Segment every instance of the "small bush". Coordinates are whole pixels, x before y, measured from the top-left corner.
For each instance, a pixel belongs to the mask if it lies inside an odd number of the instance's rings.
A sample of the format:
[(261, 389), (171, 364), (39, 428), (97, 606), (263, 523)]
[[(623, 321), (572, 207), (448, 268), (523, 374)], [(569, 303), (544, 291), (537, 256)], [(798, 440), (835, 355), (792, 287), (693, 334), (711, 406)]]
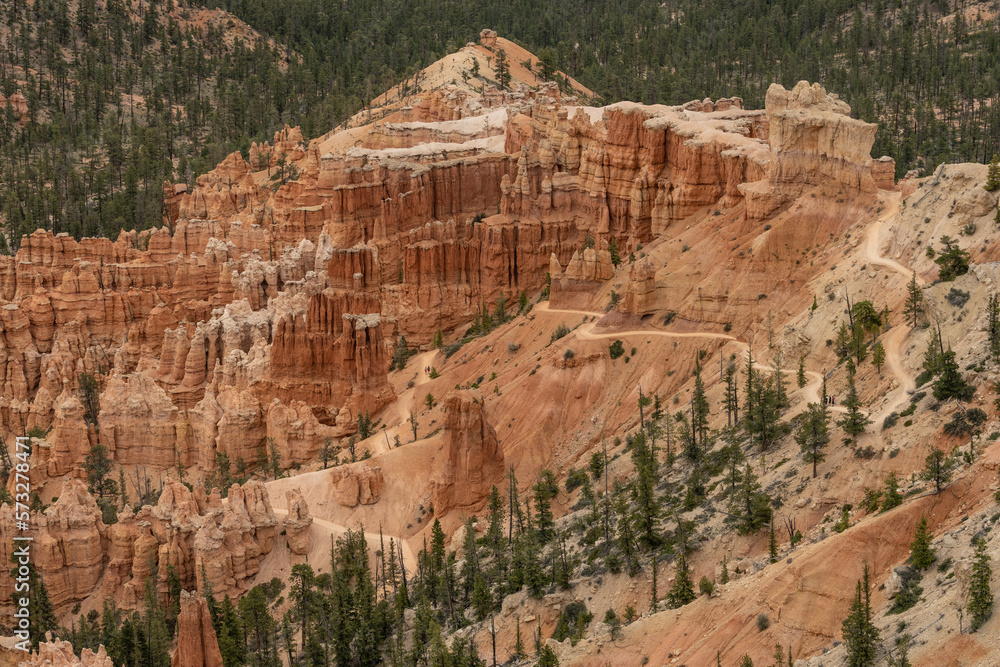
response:
[(960, 290), (956, 288), (952, 287), (946, 297), (946, 300), (953, 306), (957, 308), (963, 307), (970, 297), (970, 292)]
[(919, 600), (923, 590), (919, 585), (920, 575), (917, 571), (909, 567), (902, 567), (896, 570), (902, 581), (902, 587), (894, 599), (891, 607), (888, 612), (890, 614), (899, 614), (915, 606)]
[(763, 612), (757, 615), (756, 621), (756, 625), (759, 631), (764, 631), (769, 627), (770, 623), (769, 618), (767, 614)]
[(706, 577), (708, 576), (703, 576), (699, 582), (699, 590), (702, 595), (710, 596), (714, 590), (714, 583)]
[(581, 469), (582, 470), (571, 470), (565, 482), (566, 491), (571, 492), (586, 483), (587, 479), (587, 475), (585, 471)]
[(952, 420), (944, 426), (944, 433), (950, 436), (957, 437), (970, 435), (981, 425), (986, 421), (987, 417), (986, 413), (979, 408), (972, 408), (965, 411), (958, 411), (952, 416)]
[(968, 221), (962, 228), (962, 234), (967, 236), (971, 236), (975, 234), (977, 230), (977, 224), (973, 221)]
[(866, 460), (870, 460), (876, 456), (877, 452), (871, 445), (864, 447), (857, 447), (854, 451), (854, 456), (859, 459)]
[(517, 352), (520, 348), (520, 344), (515, 342), (509, 342), (507, 345), (508, 352), (512, 354)]
[(883, 422), (882, 429), (885, 430), (891, 428), (899, 421), (900, 415), (896, 412), (892, 412), (888, 415), (887, 415)]
[(551, 335), (550, 343), (553, 343), (557, 340), (569, 334), (570, 330), (565, 324), (561, 323)]
[(575, 354), (572, 349), (567, 348), (564, 352), (563, 357), (564, 361), (568, 361), (574, 358)]
[(610, 350), (609, 350), (611, 359), (615, 360), (619, 358), (624, 355), (624, 348), (623, 343), (620, 339), (616, 339), (610, 346)]
[(458, 351), (459, 351), (466, 341), (463, 338), (463, 340), (447, 345), (442, 348), (445, 358), (447, 359), (454, 355)]

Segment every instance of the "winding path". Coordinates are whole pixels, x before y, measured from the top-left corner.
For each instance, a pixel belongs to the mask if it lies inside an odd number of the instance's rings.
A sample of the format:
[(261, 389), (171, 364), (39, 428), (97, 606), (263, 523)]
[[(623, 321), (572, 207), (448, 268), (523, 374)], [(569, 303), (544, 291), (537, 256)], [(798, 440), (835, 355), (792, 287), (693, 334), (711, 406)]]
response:
[[(908, 400), (908, 396), (915, 390), (915, 380), (902, 366), (902, 351), (909, 330), (903, 323), (892, 328), (881, 340), (886, 352), (886, 367), (897, 380), (898, 386), (883, 409), (877, 414), (868, 414), (872, 421), (869, 431), (881, 442), (881, 424), (885, 417)], [(535, 310), (542, 312), (572, 314), (597, 317), (594, 321), (581, 325), (573, 333), (582, 340), (611, 339), (637, 335), (676, 338), (698, 338), (721, 339), (733, 342), (741, 348), (741, 354), (746, 354), (750, 349), (748, 344), (729, 334), (710, 332), (671, 332), (654, 329), (634, 329), (609, 333), (594, 333), (597, 320), (605, 315), (601, 312), (551, 308), (547, 301), (535, 305)], [(879, 253), (880, 233), (885, 222), (899, 214), (901, 193), (892, 193), (880, 199), (886, 208), (865, 232), (864, 253), (867, 262), (886, 267), (908, 278), (913, 275), (913, 271), (895, 260), (884, 257)], [(799, 391), (803, 398), (800, 404), (786, 414), (786, 418), (790, 418), (803, 411), (809, 403), (819, 403), (823, 379), (822, 374), (814, 371), (805, 371), (812, 380)], [(775, 369), (762, 364), (756, 364), (757, 369), (773, 372)], [(842, 406), (832, 406), (828, 409), (833, 412), (847, 412)], [(782, 368), (782, 373), (797, 373), (797, 369)], [(923, 284), (922, 280), (918, 277), (918, 284)]]
[[(613, 339), (635, 335), (674, 338), (697, 338), (720, 339), (735, 343), (741, 350), (741, 354), (746, 354), (751, 349), (748, 344), (729, 334), (713, 332), (672, 332), (655, 329), (635, 329), (605, 333), (593, 333), (597, 320), (580, 326), (573, 332), (577, 338), (584, 340)], [(823, 380), (822, 374), (814, 371), (806, 371), (807, 376), (811, 377), (812, 381), (802, 388), (801, 392), (805, 400), (786, 414), (788, 419), (803, 411), (809, 402), (820, 402), (819, 394)], [(558, 309), (551, 308), (548, 302), (541, 302), (533, 308), (542, 312), (573, 314), (602, 317), (604, 313), (593, 311)], [(755, 361), (755, 369), (771, 372), (776, 370), (772, 367)], [(782, 368), (780, 372), (788, 374), (797, 374), (798, 368)], [(833, 411), (845, 411), (837, 405), (829, 409)]]
[[(909, 396), (916, 388), (914, 377), (902, 367), (902, 352), (909, 329), (904, 322), (892, 328), (881, 340), (886, 353), (886, 367), (897, 379), (898, 387), (891, 396), (882, 411), (872, 417), (875, 435), (881, 443), (881, 425), (885, 417), (909, 400)], [(884, 197), (880, 200), (886, 204), (886, 209), (866, 230), (864, 247), (866, 260), (872, 264), (887, 267), (909, 279), (916, 274), (913, 270), (892, 259), (884, 257), (879, 253), (880, 235), (884, 223), (890, 219), (898, 216), (902, 197), (902, 193), (893, 193)], [(923, 285), (924, 281), (917, 275), (916, 280), (919, 285)]]

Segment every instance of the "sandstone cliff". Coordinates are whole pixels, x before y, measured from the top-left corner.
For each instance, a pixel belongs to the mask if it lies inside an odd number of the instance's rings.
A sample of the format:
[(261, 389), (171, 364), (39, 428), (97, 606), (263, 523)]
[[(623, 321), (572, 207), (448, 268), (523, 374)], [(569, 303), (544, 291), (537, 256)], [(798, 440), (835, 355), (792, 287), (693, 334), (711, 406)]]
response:
[(223, 663), (216, 635), (205, 599), (202, 595), (192, 594), (182, 590), (180, 604), (180, 610), (177, 621), (177, 645), (172, 656), (171, 667), (222, 667)]
[(436, 513), (443, 515), (453, 509), (480, 509), (488, 496), (493, 485), (500, 485), (505, 475), (504, 453), (498, 442), (496, 432), (487, 419), (482, 399), (469, 392), (454, 392), (443, 401), (446, 415), (444, 448), (447, 458), (433, 489), (433, 501)]
[[(218, 596), (236, 596), (248, 587), (258, 571), (261, 559), (274, 548), (278, 521), (271, 507), (267, 490), (258, 480), (232, 486), (225, 501), (216, 489), (208, 496), (200, 486), (195, 494), (176, 480), (166, 482), (156, 506), (144, 506), (134, 513), (129, 506), (118, 513), (118, 521), (109, 527), (103, 523), (101, 511), (81, 480), (67, 478), (56, 503), (33, 521), (35, 565), (46, 583), (50, 598), (58, 614), (96, 595), (99, 608), (100, 598), (114, 596), (120, 608), (131, 608), (141, 601), (146, 582), (151, 580), (159, 593), (166, 596), (168, 566), (173, 568), (185, 589), (203, 592), (208, 583)], [(0, 533), (6, 546), (15, 532), (12, 507), (0, 506)], [(0, 613), (11, 614), (10, 598), (13, 583), (6, 577), (0, 585), (0, 593), (8, 593), (0, 605)]]

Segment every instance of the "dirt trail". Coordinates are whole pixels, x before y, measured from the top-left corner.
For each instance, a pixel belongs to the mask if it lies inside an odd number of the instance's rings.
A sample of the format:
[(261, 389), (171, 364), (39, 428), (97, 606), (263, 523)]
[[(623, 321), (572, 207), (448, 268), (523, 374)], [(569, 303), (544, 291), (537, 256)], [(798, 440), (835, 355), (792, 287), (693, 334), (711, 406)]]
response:
[[(881, 340), (886, 353), (886, 366), (890, 373), (897, 379), (898, 387), (890, 397), (885, 406), (873, 419), (871, 427), (874, 431), (874, 435), (882, 444), (881, 425), (885, 417), (909, 400), (909, 396), (915, 389), (915, 379), (902, 366), (902, 351), (909, 330), (905, 322), (893, 328)], [(908, 279), (915, 275), (913, 270), (894, 260), (884, 257), (879, 253), (880, 235), (884, 223), (890, 219), (899, 215), (900, 202), (902, 197), (901, 192), (882, 197), (887, 209), (866, 230), (864, 250), (866, 262), (890, 268)], [(919, 285), (924, 283), (918, 275), (915, 279)]]
[[(593, 333), (597, 320), (582, 325), (573, 332), (577, 338), (585, 340), (612, 339), (634, 335), (647, 336), (656, 336), (672, 338), (703, 338), (728, 340), (739, 347), (741, 355), (749, 352), (750, 348), (748, 344), (729, 334), (713, 332), (671, 332), (654, 329), (634, 329), (609, 333)], [(800, 390), (803, 400), (786, 414), (786, 418), (791, 418), (803, 411), (810, 402), (819, 403), (821, 399), (819, 394), (823, 380), (822, 374), (814, 371), (806, 371), (806, 375), (812, 378), (812, 381)], [(541, 302), (533, 308), (541, 312), (575, 314), (590, 316), (603, 317), (604, 313), (591, 311), (551, 309), (548, 302)], [(771, 372), (776, 372), (773, 367), (755, 362), (755, 369)], [(781, 372), (787, 374), (797, 374), (798, 368), (782, 368)], [(847, 411), (839, 406), (832, 406), (830, 411), (841, 412)]]
[[(879, 253), (880, 234), (883, 224), (891, 218), (898, 216), (902, 193), (894, 193), (882, 199), (886, 207), (882, 214), (866, 229), (864, 250), (866, 260), (870, 263), (887, 267), (909, 278), (913, 275), (913, 270), (892, 259), (884, 257)], [(918, 283), (922, 281), (918, 277)]]

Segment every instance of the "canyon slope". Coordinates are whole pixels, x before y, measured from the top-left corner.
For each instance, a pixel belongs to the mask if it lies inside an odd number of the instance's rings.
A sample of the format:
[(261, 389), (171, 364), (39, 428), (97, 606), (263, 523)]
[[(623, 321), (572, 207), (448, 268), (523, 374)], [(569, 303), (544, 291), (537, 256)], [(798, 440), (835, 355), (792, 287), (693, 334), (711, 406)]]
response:
[[(886, 309), (885, 366), (858, 365), (857, 384), (872, 425), (848, 448), (838, 428), (816, 478), (790, 435), (763, 454), (751, 444), (746, 456), (802, 540), (782, 539), (778, 562), (769, 563), (767, 531), (741, 536), (724, 526), (724, 505), (687, 510), (700, 533), (690, 562), (695, 579), (719, 580), (724, 558), (733, 579), (681, 609), (648, 609), (653, 575), (579, 574), (571, 587), (535, 600), (522, 593), (507, 597), (496, 620), (496, 642), (507, 656), (522, 625), (548, 639), (567, 603), (582, 600), (598, 619), (580, 642), (547, 640), (563, 665), (735, 664), (745, 652), (762, 665), (780, 643), (805, 665), (841, 664), (840, 627), (865, 560), (872, 567), (878, 621), (886, 646), (907, 619), (913, 665), (990, 664), (1000, 627), (995, 617), (975, 634), (960, 632), (956, 605), (967, 596), (971, 535), (985, 535), (996, 557), (1000, 539), (991, 532), (1000, 448), (995, 439), (945, 437), (940, 427), (961, 406), (915, 401), (921, 355), (938, 329), (965, 369), (979, 367), (974, 404), (989, 413), (981, 434), (1000, 429), (988, 388), (1000, 375), (985, 355), (985, 313), (1000, 249), (992, 219), (998, 206), (983, 165), (943, 165), (932, 176), (895, 182), (893, 161), (870, 156), (876, 129), (818, 83), (770, 87), (763, 110), (744, 109), (739, 97), (666, 107), (624, 102), (593, 108), (590, 91), (566, 78), (561, 85), (537, 79), (531, 54), (485, 29), (480, 39), (379, 98), (343, 126), (311, 141), (290, 126), (187, 184), (164, 183), (164, 225), (155, 230), (79, 240), (38, 229), (0, 263), (0, 431), (11, 452), (14, 437), (32, 432), (31, 483), (48, 509), (34, 517), (39, 567), (60, 618), (99, 608), (106, 596), (135, 609), (148, 580), (162, 596), (174, 571), (185, 590), (236, 596), (304, 561), (329, 572), (329, 539), (362, 528), (374, 552), (391, 535), (409, 568), (436, 518), (457, 551), (469, 517), (484, 515), (492, 486), (504, 489), (509, 470), (529, 487), (548, 468), (561, 484), (606, 445), (611, 479), (624, 483), (636, 475), (621, 439), (642, 426), (641, 398), (655, 395), (669, 413), (690, 405), (696, 371), (704, 372), (713, 429), (727, 426), (721, 377), (724, 359), (793, 377), (802, 358), (803, 383), (789, 388), (791, 421), (825, 391), (846, 395), (847, 375), (833, 344), (850, 303), (867, 300)], [(889, 616), (887, 582), (907, 557), (914, 524), (927, 515), (941, 556), (956, 563), (906, 616)], [(86, 459), (95, 445), (103, 445), (134, 500), (109, 525), (87, 487)], [(933, 446), (978, 448), (947, 489), (934, 495), (915, 476)], [(187, 663), (218, 661), (203, 603), (184, 597), (180, 621), (194, 629), (176, 651)], [(936, 283), (938, 267), (925, 250), (949, 234), (971, 255), (972, 269), (953, 283)], [(865, 492), (893, 472), (907, 501), (884, 514), (860, 509)], [(503, 91), (480, 77), (501, 47), (511, 55), (513, 84)], [(927, 327), (912, 327), (903, 311), (911, 279), (923, 289)], [(563, 528), (582, 518), (579, 490), (560, 491), (554, 502)], [(600, 614), (628, 606), (642, 613), (614, 637)], [(0, 507), (0, 557), (6, 562), (15, 519), (8, 504)], [(492, 639), (488, 622), (459, 630), (486, 653)], [(681, 489), (687, 477), (682, 464), (664, 469), (663, 484)], [(673, 583), (674, 561), (659, 568), (661, 594)], [(0, 582), (0, 614), (9, 620), (11, 589)], [(882, 426), (913, 404), (906, 426)], [(157, 501), (141, 505), (142, 485), (157, 487)], [(832, 531), (847, 503), (850, 529)], [(254, 477), (239, 485), (225, 465)], [(966, 294), (957, 308), (950, 287)]]

